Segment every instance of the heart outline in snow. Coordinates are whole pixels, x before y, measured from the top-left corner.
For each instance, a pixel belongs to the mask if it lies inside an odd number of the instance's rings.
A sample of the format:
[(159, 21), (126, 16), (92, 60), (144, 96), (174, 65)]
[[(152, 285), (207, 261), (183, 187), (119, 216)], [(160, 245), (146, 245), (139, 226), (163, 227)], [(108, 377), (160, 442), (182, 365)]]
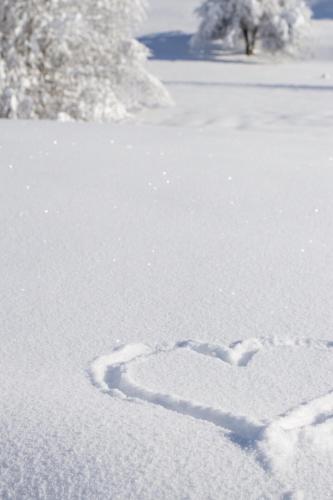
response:
[(275, 338), (253, 338), (233, 343), (228, 347), (190, 340), (179, 341), (172, 345), (153, 348), (145, 344), (129, 344), (116, 347), (109, 355), (101, 356), (94, 360), (90, 367), (89, 374), (92, 383), (103, 392), (122, 399), (143, 401), (196, 419), (209, 422), (223, 429), (231, 440), (244, 449), (256, 450), (259, 461), (264, 468), (273, 471), (290, 467), (293, 455), (300, 433), (310, 429), (320, 435), (322, 427), (328, 423), (333, 428), (333, 389), (324, 395), (306, 402), (270, 420), (255, 420), (242, 415), (237, 415), (181, 398), (171, 394), (156, 393), (138, 385), (131, 379), (128, 369), (129, 365), (137, 360), (151, 357), (162, 351), (167, 352), (183, 349), (188, 349), (205, 356), (213, 357), (234, 366), (246, 367), (257, 353), (266, 347), (304, 347), (309, 349), (332, 350), (333, 342), (309, 339), (299, 339), (279, 340)]

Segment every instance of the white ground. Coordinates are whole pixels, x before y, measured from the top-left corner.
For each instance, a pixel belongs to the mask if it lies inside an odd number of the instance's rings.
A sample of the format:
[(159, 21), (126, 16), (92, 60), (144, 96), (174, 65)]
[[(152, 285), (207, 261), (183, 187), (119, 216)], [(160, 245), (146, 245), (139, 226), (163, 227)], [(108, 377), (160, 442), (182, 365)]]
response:
[[(301, 62), (255, 59), (248, 64), (243, 56), (224, 56), (220, 62), (196, 60), (186, 51), (186, 34), (150, 36), (159, 58), (150, 62), (150, 70), (165, 80), (177, 104), (173, 108), (142, 113), (134, 122), (118, 126), (0, 122), (0, 315), (1, 323), (0, 499), (122, 499), (196, 499), (331, 499), (333, 495), (333, 195), (333, 21), (315, 21), (316, 46), (314, 59)], [(151, 15), (141, 34), (195, 29), (190, 13), (196, 1), (154, 0)]]

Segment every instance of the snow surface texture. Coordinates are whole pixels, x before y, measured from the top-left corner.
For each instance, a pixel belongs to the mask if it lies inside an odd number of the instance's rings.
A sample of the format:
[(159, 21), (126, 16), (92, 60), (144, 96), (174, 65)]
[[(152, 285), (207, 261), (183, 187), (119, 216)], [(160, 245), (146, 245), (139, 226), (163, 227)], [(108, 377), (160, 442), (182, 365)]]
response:
[(315, 21), (316, 45), (313, 60), (281, 62), (256, 58), (249, 64), (243, 56), (226, 55), (217, 60), (201, 60), (187, 54), (183, 42), (194, 30), (193, 1), (155, 0), (142, 37), (150, 38), (157, 49), (148, 70), (164, 79), (177, 104), (172, 109), (141, 113), (136, 122), (118, 126), (0, 121), (0, 357), (0, 499), (86, 500), (281, 499), (327, 500), (333, 497), (332, 401), (333, 377), (332, 345), (333, 305), (333, 197), (332, 86), (333, 64), (332, 20)]
[(161, 351), (165, 352), (186, 348), (203, 355), (217, 358), (226, 363), (240, 367), (246, 367), (256, 353), (264, 347), (305, 347), (309, 349), (329, 349), (333, 352), (333, 342), (323, 342), (308, 340), (287, 340), (280, 342), (275, 339), (251, 339), (241, 342), (237, 342), (229, 347), (218, 346), (194, 341), (178, 341), (174, 346), (151, 349), (143, 344), (132, 344), (115, 349), (112, 354), (96, 359), (91, 368), (91, 376), (95, 385), (105, 392), (109, 392), (113, 395), (128, 398), (133, 398), (157, 405), (169, 410), (211, 423), (228, 431), (233, 442), (238, 443), (241, 447), (249, 449), (258, 448), (259, 461), (267, 468), (280, 470), (287, 467), (290, 469), (293, 452), (301, 433), (303, 440), (309, 430), (325, 450), (327, 443), (327, 436), (333, 433), (333, 387), (327, 394), (303, 404), (270, 421), (261, 420), (257, 421), (242, 415), (237, 415), (214, 408), (201, 405), (196, 402), (184, 400), (175, 395), (155, 392), (136, 384), (131, 375), (131, 364), (138, 359), (143, 360), (155, 355)]

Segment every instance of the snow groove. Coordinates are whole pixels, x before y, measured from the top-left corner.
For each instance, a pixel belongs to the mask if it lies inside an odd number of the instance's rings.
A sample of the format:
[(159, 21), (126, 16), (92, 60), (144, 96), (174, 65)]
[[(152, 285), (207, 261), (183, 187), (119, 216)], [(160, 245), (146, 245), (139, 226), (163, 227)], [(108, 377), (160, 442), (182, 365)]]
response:
[(235, 415), (210, 407), (201, 405), (193, 401), (188, 401), (171, 394), (165, 394), (151, 391), (143, 387), (138, 386), (131, 378), (127, 370), (127, 366), (118, 366), (113, 368), (108, 369), (105, 376), (105, 380), (111, 390), (117, 389), (128, 398), (133, 398), (157, 405), (169, 410), (201, 420), (207, 421), (217, 426), (222, 427), (233, 434), (234, 440), (241, 442), (242, 441), (251, 442), (258, 438), (259, 433), (263, 430), (263, 426), (253, 420), (249, 419), (244, 416)]
[(252, 358), (260, 349), (263, 345), (256, 339), (250, 339), (247, 341), (234, 343), (229, 347), (225, 347), (207, 343), (202, 343), (191, 340), (178, 342), (176, 346), (180, 348), (187, 348), (203, 355), (217, 358), (227, 363), (237, 366), (245, 366), (250, 362)]
[(201, 355), (217, 358), (226, 363), (243, 368), (247, 366), (259, 350), (269, 347), (277, 348), (289, 346), (296, 348), (303, 347), (311, 349), (332, 350), (333, 343), (308, 339), (293, 339), (281, 340), (274, 338), (254, 338), (236, 342), (228, 346), (222, 346), (190, 340), (179, 341), (172, 345), (152, 348), (144, 344), (130, 344), (117, 347), (108, 355), (97, 358), (90, 367), (90, 377), (94, 385), (101, 390), (115, 397), (147, 403), (199, 420), (211, 423), (225, 430), (229, 438), (243, 448), (255, 451), (262, 466), (272, 471), (281, 470), (291, 464), (293, 455), (300, 436), (308, 431), (316, 433), (320, 443), (321, 429), (322, 425), (329, 425), (333, 433), (333, 389), (325, 395), (304, 403), (269, 421), (265, 420), (258, 421), (243, 415), (235, 415), (218, 408), (204, 406), (197, 402), (183, 399), (174, 394), (159, 393), (140, 386), (131, 378), (129, 368), (133, 362), (141, 358), (146, 359), (162, 351), (174, 351), (178, 349), (188, 349)]
[(258, 447), (263, 463), (267, 468), (280, 471), (291, 466), (296, 445), (303, 433), (303, 439), (307, 433), (316, 434), (317, 441), (320, 447), (325, 449), (327, 437), (327, 434), (321, 432), (325, 425), (329, 424), (329, 432), (332, 437), (333, 433), (333, 390), (325, 395), (304, 403), (289, 411), (284, 415), (278, 417), (268, 425), (267, 425), (262, 434)]

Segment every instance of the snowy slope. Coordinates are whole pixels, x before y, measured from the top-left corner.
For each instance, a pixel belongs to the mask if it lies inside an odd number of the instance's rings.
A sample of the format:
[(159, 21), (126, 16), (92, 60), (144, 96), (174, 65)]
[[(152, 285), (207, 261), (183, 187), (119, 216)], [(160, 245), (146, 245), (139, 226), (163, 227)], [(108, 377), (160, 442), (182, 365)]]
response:
[[(6, 499), (259, 499), (330, 499), (333, 495), (333, 335), (333, 257), (333, 144), (332, 137), (333, 55), (332, 21), (316, 21), (317, 47), (314, 58), (303, 62), (256, 59), (248, 65), (241, 56), (218, 62), (188, 59), (172, 45), (173, 58), (152, 58), (149, 69), (163, 79), (176, 100), (173, 108), (142, 113), (135, 122), (116, 126), (14, 122), (0, 122), (0, 314), (1, 326), (0, 497)], [(191, 15), (194, 1), (180, 3), (175, 0), (154, 0), (150, 17), (141, 35), (179, 30), (185, 35), (195, 29)]]
[[(166, 108), (161, 115), (153, 111), (144, 114), (150, 122), (172, 125), (208, 126), (212, 128), (260, 129), (265, 131), (274, 127), (285, 131), (295, 126), (328, 127), (333, 125), (333, 116), (331, 108), (327, 106), (331, 96), (333, 87), (333, 53), (332, 30), (333, 20), (313, 21), (312, 42), (309, 49), (309, 57), (303, 61), (259, 56), (250, 60), (241, 54), (217, 55), (208, 56), (205, 60), (198, 59), (189, 49), (188, 43), (197, 23), (193, 12), (198, 2), (194, 0), (188, 0), (182, 3), (183, 12), (173, 27), (166, 16), (160, 16), (162, 10), (161, 5), (170, 10), (172, 22), (177, 14), (178, 2), (164, 2), (152, 0), (150, 15), (144, 28), (146, 32), (140, 39), (152, 50), (151, 68), (168, 86), (176, 103), (176, 108)], [(195, 107), (193, 103), (193, 95), (195, 100)], [(183, 19), (183, 28), (180, 27)]]

